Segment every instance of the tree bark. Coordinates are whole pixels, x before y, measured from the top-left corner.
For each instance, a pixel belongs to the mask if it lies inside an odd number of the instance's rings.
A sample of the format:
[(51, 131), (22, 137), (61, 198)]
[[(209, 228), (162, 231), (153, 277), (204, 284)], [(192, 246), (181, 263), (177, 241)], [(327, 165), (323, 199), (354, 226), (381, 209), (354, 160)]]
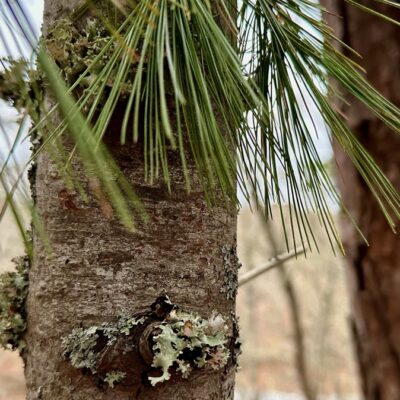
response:
[[(343, 220), (342, 229), (348, 267), (348, 273), (352, 307), (352, 324), (365, 398), (369, 400), (400, 400), (400, 237), (392, 233), (371, 193), (347, 157), (336, 146), (335, 155), (339, 170), (338, 182), (345, 204), (366, 237), (370, 245), (365, 244), (350, 221)], [(327, 9), (344, 18), (333, 21), (338, 33), (344, 41), (364, 57), (356, 60), (366, 69), (367, 78), (376, 89), (396, 105), (400, 106), (400, 28), (379, 18), (348, 4), (343, 0), (327, 0)], [(350, 99), (351, 105), (344, 110), (352, 130), (396, 188), (400, 190), (400, 138), (356, 101)], [(360, 3), (400, 21), (400, 11), (372, 0), (362, 0)]]
[[(93, 193), (93, 182), (89, 182), (78, 160), (74, 160), (74, 167), (81, 182), (92, 193), (88, 203), (83, 202), (78, 195), (66, 189), (48, 155), (43, 153), (38, 159), (35, 182), (36, 204), (51, 246), (51, 254), (47, 251), (38, 235), (34, 235), (34, 257), (29, 273), (30, 286), (27, 302), (28, 327), (26, 337), (27, 349), (24, 353), (28, 400), (86, 400), (175, 399), (212, 400), (233, 399), (235, 366), (234, 354), (223, 369), (212, 371), (194, 371), (186, 380), (176, 373), (169, 381), (153, 386), (149, 385), (143, 360), (113, 357), (113, 370), (118, 370), (122, 363), (131, 363), (131, 372), (127, 379), (112, 389), (100, 384), (92, 374), (85, 374), (74, 368), (62, 355), (61, 340), (75, 328), (114, 322), (120, 313), (132, 315), (148, 312), (150, 305), (163, 295), (168, 295), (172, 302), (186, 311), (195, 312), (208, 319), (215, 310), (226, 319), (231, 340), (237, 335), (235, 315), (235, 296), (230, 295), (237, 282), (236, 264), (229, 266), (226, 259), (226, 250), (233, 254), (236, 250), (236, 208), (223, 206), (208, 207), (193, 162), (189, 164), (192, 180), (192, 193), (186, 194), (182, 169), (178, 157), (171, 156), (170, 172), (172, 183), (171, 194), (161, 180), (151, 185), (144, 181), (143, 152), (140, 145), (120, 145), (117, 138), (119, 133), (111, 123), (107, 145), (121, 169), (143, 202), (149, 217), (147, 224), (138, 220), (135, 233), (128, 233), (116, 218), (100, 207)], [(45, 27), (72, 10), (80, 1), (45, 0)]]

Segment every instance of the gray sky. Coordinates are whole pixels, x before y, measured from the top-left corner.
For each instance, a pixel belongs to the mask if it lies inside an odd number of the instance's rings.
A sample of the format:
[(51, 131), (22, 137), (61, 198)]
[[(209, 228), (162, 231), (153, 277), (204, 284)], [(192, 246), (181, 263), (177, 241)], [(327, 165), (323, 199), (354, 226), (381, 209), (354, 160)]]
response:
[[(17, 58), (22, 54), (25, 58), (29, 58), (31, 54), (31, 49), (26, 45), (19, 49), (15, 39), (15, 38), (22, 39), (23, 35), (14, 24), (13, 29), (16, 33), (15, 37), (12, 35), (9, 28), (9, 23), (7, 23), (7, 15), (9, 18), (10, 14), (4, 0), (0, 6), (0, 57), (11, 56)], [(22, 4), (27, 15), (30, 19), (31, 23), (36, 35), (39, 36), (42, 22), (43, 8), (43, 0), (19, 0), (20, 4)]]

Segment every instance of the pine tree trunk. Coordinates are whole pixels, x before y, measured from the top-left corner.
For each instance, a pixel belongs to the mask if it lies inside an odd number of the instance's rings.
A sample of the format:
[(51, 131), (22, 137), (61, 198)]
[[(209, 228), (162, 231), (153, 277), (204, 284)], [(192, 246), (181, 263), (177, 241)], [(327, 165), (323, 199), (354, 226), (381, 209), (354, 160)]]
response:
[[(144, 182), (143, 153), (139, 145), (129, 144), (122, 146), (118, 143), (118, 132), (113, 132), (113, 123), (108, 134), (108, 146), (118, 164), (143, 202), (149, 217), (149, 223), (137, 222), (136, 232), (128, 233), (114, 216), (109, 214), (109, 208), (100, 208), (94, 194), (88, 203), (83, 202), (78, 195), (67, 191), (47, 153), (38, 158), (35, 182), (36, 205), (50, 242), (52, 253), (47, 252), (38, 236), (34, 236), (34, 257), (29, 274), (30, 283), (27, 303), (28, 327), (26, 337), (27, 349), (24, 354), (26, 364), (27, 396), (28, 400), (84, 400), (173, 399), (220, 400), (233, 398), (235, 365), (235, 358), (231, 351), (230, 359), (223, 369), (193, 371), (187, 380), (174, 373), (169, 381), (151, 387), (147, 374), (149, 367), (137, 354), (131, 358), (117, 353), (111, 357), (112, 370), (123, 370), (129, 364), (127, 378), (113, 388), (101, 383), (96, 375), (75, 369), (62, 355), (61, 339), (77, 328), (114, 322), (121, 313), (132, 315), (149, 312), (151, 306), (160, 296), (168, 295), (172, 303), (189, 312), (195, 312), (208, 319), (215, 310), (226, 319), (232, 344), (237, 335), (235, 315), (236, 249), (236, 210), (222, 207), (208, 208), (200, 183), (196, 177), (194, 164), (188, 164), (193, 177), (192, 194), (186, 194), (182, 170), (178, 158), (171, 159), (172, 194), (161, 181), (151, 185)], [(69, 12), (79, 1), (45, 0), (45, 26)], [(88, 182), (79, 162), (75, 160), (74, 167), (83, 186), (93, 188), (93, 182)]]
[[(342, 229), (347, 256), (348, 270), (353, 315), (352, 322), (357, 354), (361, 373), (363, 392), (367, 400), (400, 400), (400, 237), (391, 232), (376, 202), (360, 176), (343, 153), (336, 147), (335, 156), (340, 169), (338, 180), (345, 204), (370, 243), (370, 247), (366, 245), (356, 232), (350, 221), (343, 221)], [(333, 21), (344, 41), (364, 57), (356, 60), (367, 70), (367, 78), (376, 89), (398, 106), (400, 106), (400, 28), (348, 4), (343, 0), (334, 0), (327, 5), (328, 9), (344, 18)], [(400, 138), (351, 98), (352, 106), (345, 108), (351, 128), (398, 190), (400, 189)], [(400, 11), (371, 0), (362, 0), (360, 3), (400, 21)]]

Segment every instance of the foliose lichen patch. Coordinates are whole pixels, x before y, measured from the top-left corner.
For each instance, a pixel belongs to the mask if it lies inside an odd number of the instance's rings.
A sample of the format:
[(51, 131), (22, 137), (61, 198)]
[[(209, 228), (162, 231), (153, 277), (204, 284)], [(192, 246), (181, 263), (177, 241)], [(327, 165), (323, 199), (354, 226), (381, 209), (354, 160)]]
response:
[[(119, 336), (124, 335), (129, 335), (134, 327), (144, 322), (144, 318), (137, 318), (121, 315), (116, 323), (104, 323), (99, 326), (91, 326), (87, 328), (76, 328), (68, 335), (62, 338), (62, 349), (63, 355), (71, 364), (75, 368), (89, 370), (94, 374), (97, 372), (98, 364), (102, 354), (111, 346), (115, 343)], [(98, 344), (101, 338), (105, 338), (105, 346), (99, 347)]]
[(169, 380), (171, 376), (170, 371), (170, 367), (175, 367), (183, 378), (188, 378), (194, 369), (202, 369), (208, 367), (212, 369), (219, 369), (225, 366), (229, 358), (229, 350), (227, 346), (227, 325), (223, 317), (219, 314), (215, 313), (208, 319), (204, 319), (196, 313), (191, 313), (185, 312), (179, 309), (173, 309), (167, 317), (159, 326), (160, 333), (153, 336), (154, 345), (153, 346), (154, 355), (152, 366), (161, 369), (162, 373), (159, 377), (150, 377), (149, 380), (153, 386), (159, 383)]
[(39, 71), (33, 67), (30, 61), (23, 59), (2, 58), (1, 61), (4, 68), (0, 72), (0, 98), (7, 102), (18, 110), (23, 115), (26, 111), (34, 122), (38, 120), (43, 101), (43, 82)]
[[(213, 312), (209, 318), (203, 318), (199, 314), (185, 311), (172, 304), (167, 296), (162, 296), (152, 305), (148, 313), (144, 313), (139, 316), (120, 316), (116, 323), (105, 323), (98, 326), (82, 327), (76, 328), (68, 335), (62, 339), (62, 349), (63, 355), (71, 364), (75, 368), (91, 373), (111, 387), (123, 381), (129, 381), (129, 371), (124, 369), (124, 363), (118, 364), (122, 358), (128, 356), (128, 365), (132, 365), (133, 360), (140, 358), (143, 371), (151, 385), (155, 386), (171, 379), (172, 374), (177, 378), (186, 379), (196, 370), (217, 370), (226, 366), (231, 357), (231, 341), (227, 321), (220, 314)], [(108, 370), (104, 370), (104, 359), (106, 353), (113, 353), (116, 357)], [(124, 346), (121, 346), (121, 340), (125, 337)]]
[[(115, 74), (111, 70), (107, 75), (107, 79), (104, 79), (104, 70), (116, 53), (117, 48), (122, 44), (113, 37), (99, 18), (93, 18), (89, 16), (78, 23), (74, 22), (69, 18), (58, 19), (48, 31), (45, 41), (45, 46), (62, 73), (63, 77), (69, 86), (74, 85), (74, 93), (79, 98), (85, 98), (84, 112), (88, 112), (95, 99), (97, 105), (104, 104), (107, 99), (108, 94), (116, 83), (117, 67), (120, 62), (114, 62)], [(121, 100), (127, 98), (131, 92), (132, 86), (129, 82), (121, 83), (119, 95)], [(101, 96), (97, 93), (93, 93), (89, 91), (94, 82), (100, 82), (104, 89)], [(135, 62), (131, 68), (131, 76), (134, 76)]]
[(25, 304), (28, 288), (28, 278), (29, 258), (26, 256), (12, 260), (16, 263), (16, 271), (12, 272), (7, 272), (0, 275), (0, 346), (5, 349), (9, 349), (22, 351), (25, 346), (22, 336), (26, 329), (25, 308)]
[(105, 378), (104, 381), (108, 384), (110, 388), (114, 388), (114, 386), (118, 383), (122, 382), (126, 377), (127, 374), (125, 372), (119, 371), (112, 371), (107, 373)]
[(87, 84), (96, 77), (110, 59), (115, 50), (115, 44), (107, 45), (111, 38), (110, 34), (99, 19), (89, 18), (85, 21), (85, 25), (80, 27), (68, 18), (63, 18), (56, 21), (50, 28), (45, 41), (46, 48), (57, 64), (62, 72), (66, 81), (72, 83), (96, 60), (96, 62), (82, 85)]

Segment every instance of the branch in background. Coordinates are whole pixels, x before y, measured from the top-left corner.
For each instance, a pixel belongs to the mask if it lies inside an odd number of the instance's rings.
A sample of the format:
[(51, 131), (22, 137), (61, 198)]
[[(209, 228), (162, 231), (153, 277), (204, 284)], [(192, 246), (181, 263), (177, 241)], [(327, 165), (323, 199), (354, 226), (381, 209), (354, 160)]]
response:
[(239, 286), (241, 286), (256, 278), (261, 275), (274, 269), (279, 266), (283, 265), (287, 261), (300, 255), (304, 254), (306, 250), (304, 247), (299, 247), (285, 254), (278, 255), (274, 257), (264, 265), (254, 269), (242, 275), (239, 279)]
[[(290, 276), (286, 271), (285, 260), (281, 262), (281, 266), (278, 270), (284, 291), (288, 301), (289, 311), (291, 316), (295, 351), (295, 364), (297, 371), (299, 380), (304, 396), (306, 400), (315, 400), (318, 398), (315, 388), (311, 381), (306, 352), (304, 331), (302, 325), (300, 305), (295, 286)], [(276, 255), (278, 254), (278, 246), (275, 240), (271, 224), (264, 216), (264, 226), (267, 237), (271, 245), (273, 253)]]

